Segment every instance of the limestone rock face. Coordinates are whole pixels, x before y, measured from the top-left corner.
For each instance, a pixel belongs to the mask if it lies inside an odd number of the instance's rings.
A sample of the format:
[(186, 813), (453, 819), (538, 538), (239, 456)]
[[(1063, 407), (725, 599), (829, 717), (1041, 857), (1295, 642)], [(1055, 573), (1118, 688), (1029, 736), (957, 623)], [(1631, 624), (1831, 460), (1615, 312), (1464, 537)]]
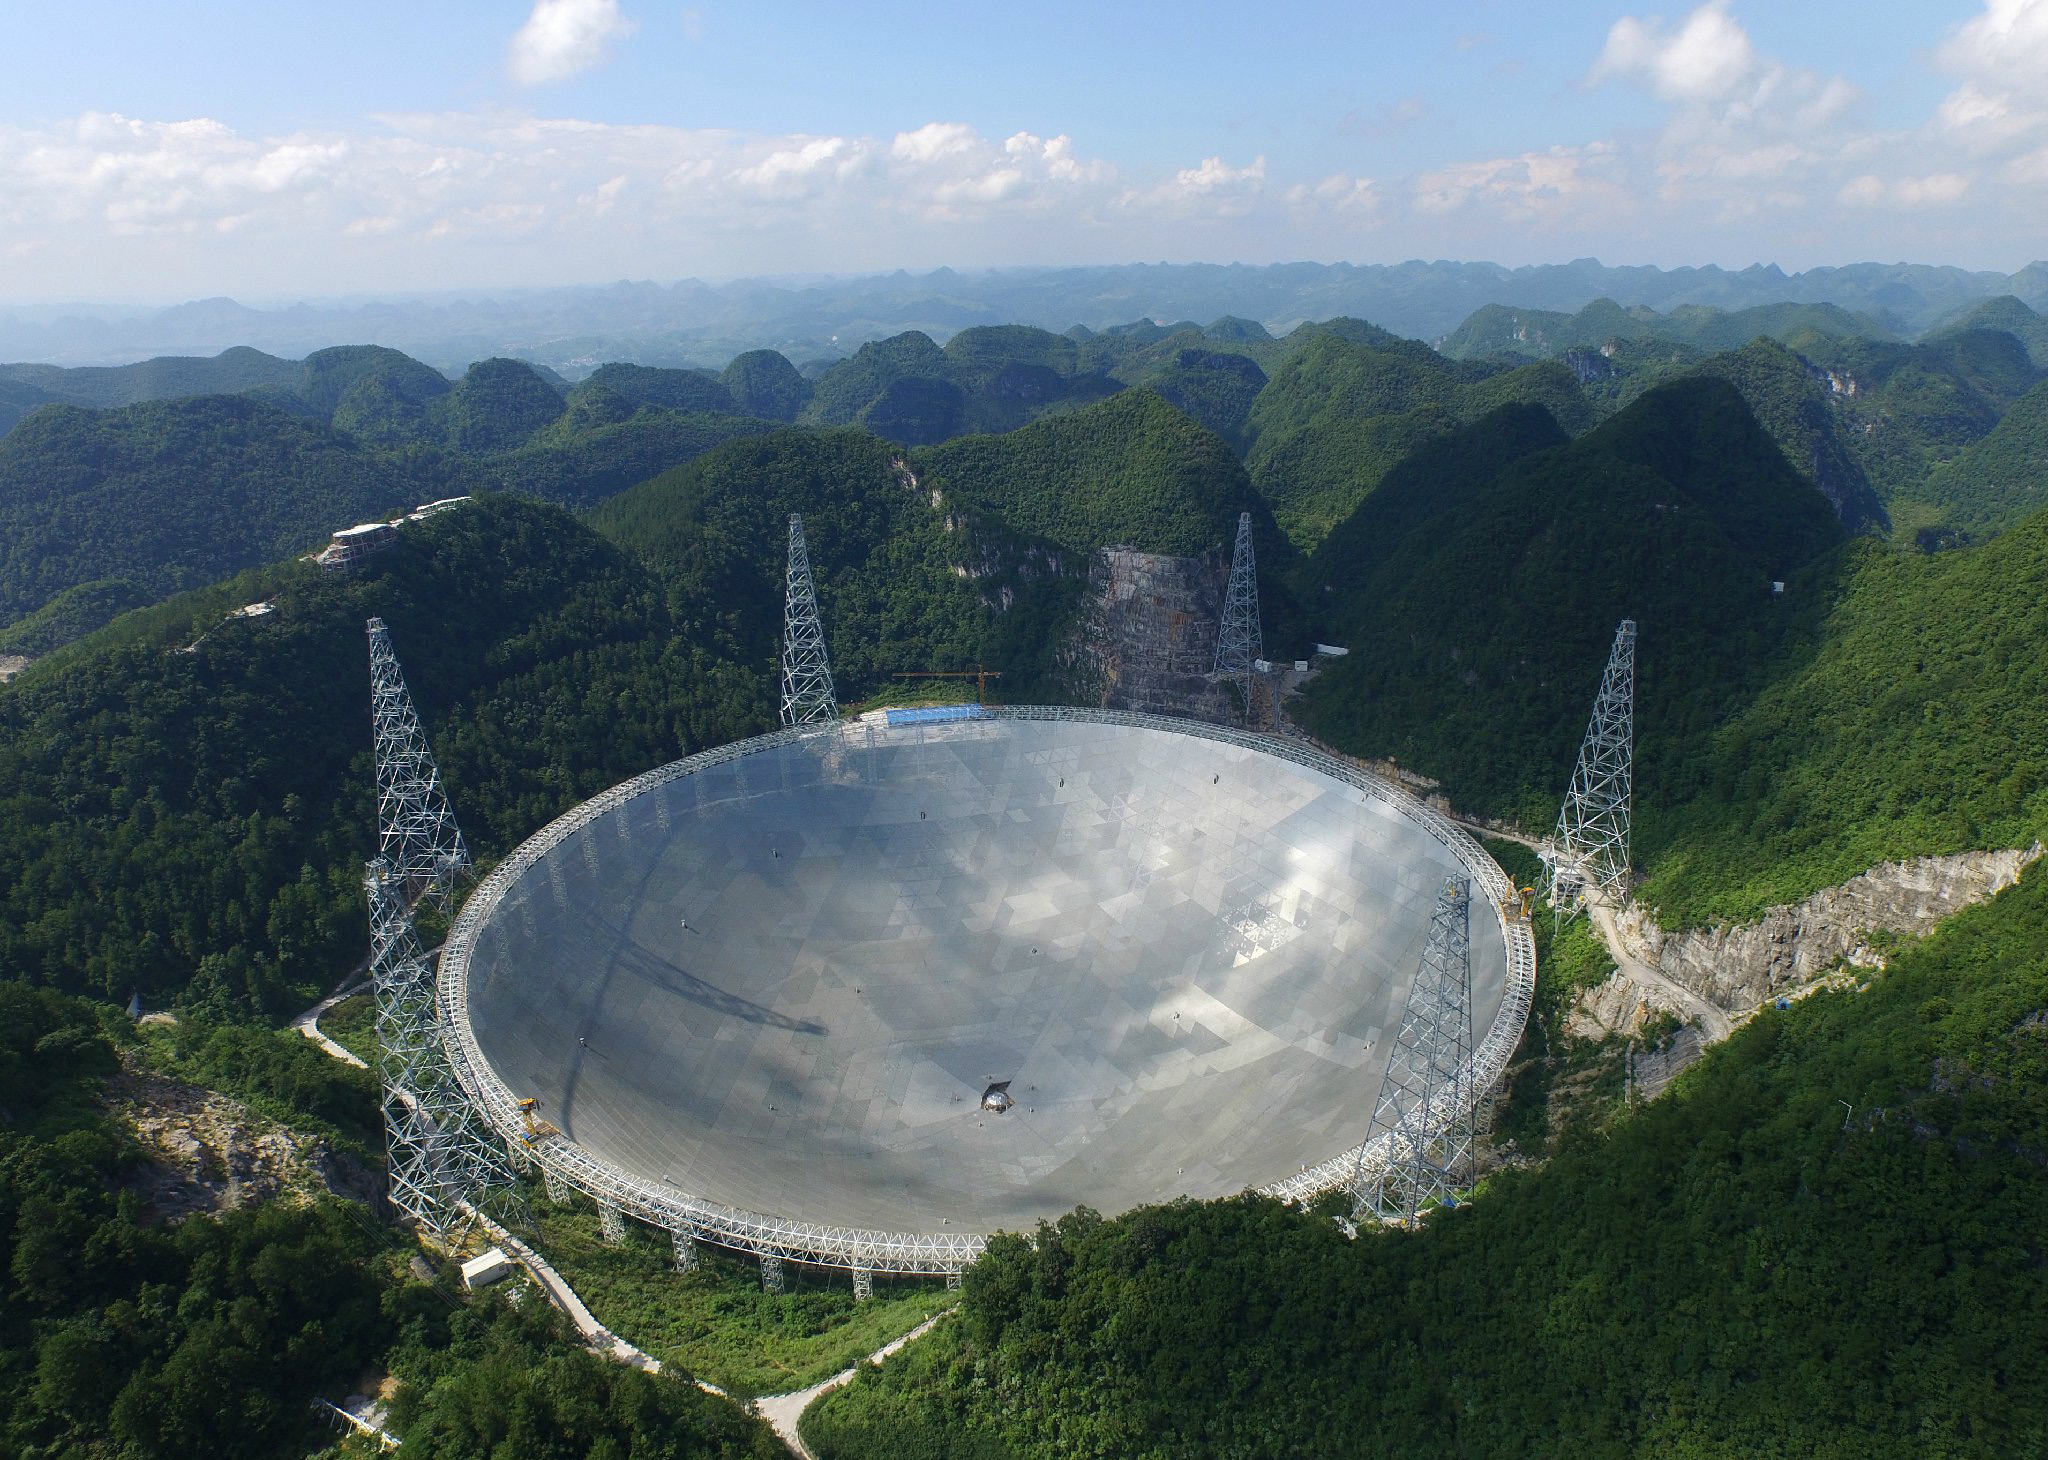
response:
[(1641, 909), (1632, 907), (1622, 915), (1627, 935), (1646, 949), (1665, 976), (1723, 1008), (1736, 1012), (1756, 1007), (1781, 992), (1813, 981), (1841, 962), (1873, 966), (1883, 961), (1869, 939), (1876, 933), (1921, 935), (1949, 916), (2008, 887), (2044, 849), (2038, 843), (2029, 849), (1966, 853), (1881, 864), (1839, 886), (1823, 890), (1796, 904), (1772, 908), (1758, 922), (1667, 934)]
[(1641, 984), (1618, 970), (1600, 984), (1580, 994), (1565, 1017), (1565, 1031), (1573, 1037), (1597, 1039), (1615, 1034), (1633, 1036), (1656, 1015), (1667, 1012), (1683, 1018), (1687, 1012), (1654, 985)]

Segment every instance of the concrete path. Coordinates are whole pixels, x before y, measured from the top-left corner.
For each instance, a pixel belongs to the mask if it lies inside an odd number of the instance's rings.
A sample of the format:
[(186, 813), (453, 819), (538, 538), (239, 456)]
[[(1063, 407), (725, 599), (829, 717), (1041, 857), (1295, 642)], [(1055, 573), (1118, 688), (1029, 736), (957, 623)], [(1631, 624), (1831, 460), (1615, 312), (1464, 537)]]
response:
[(292, 1020), (289, 1026), (320, 1045), (330, 1056), (359, 1068), (368, 1068), (363, 1060), (328, 1037), (318, 1027), (318, 1018), (337, 1004), (371, 985), (365, 980), (351, 985), (327, 997)]
[[(823, 1395), (849, 1382), (859, 1370), (857, 1364), (807, 1389), (758, 1399), (754, 1407), (793, 1452), (804, 1460), (816, 1460), (800, 1438), (797, 1422), (810, 1404)], [(924, 1335), (954, 1310), (948, 1309), (929, 1318), (912, 1330), (875, 1351), (864, 1362), (876, 1365), (915, 1339)]]

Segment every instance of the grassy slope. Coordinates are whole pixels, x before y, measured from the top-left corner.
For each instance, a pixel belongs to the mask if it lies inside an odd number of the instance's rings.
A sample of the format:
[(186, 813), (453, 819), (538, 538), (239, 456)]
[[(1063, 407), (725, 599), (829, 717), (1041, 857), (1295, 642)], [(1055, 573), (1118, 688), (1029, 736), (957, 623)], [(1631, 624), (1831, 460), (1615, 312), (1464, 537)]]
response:
[(872, 1300), (857, 1304), (845, 1275), (793, 1266), (786, 1272), (789, 1290), (782, 1296), (761, 1291), (759, 1261), (700, 1247), (700, 1269), (687, 1275), (674, 1272), (669, 1238), (632, 1224), (622, 1246), (602, 1242), (594, 1207), (537, 1203), (541, 1240), (548, 1255), (603, 1324), (648, 1352), (743, 1397), (802, 1389), (844, 1370), (952, 1301), (941, 1279), (879, 1281)]

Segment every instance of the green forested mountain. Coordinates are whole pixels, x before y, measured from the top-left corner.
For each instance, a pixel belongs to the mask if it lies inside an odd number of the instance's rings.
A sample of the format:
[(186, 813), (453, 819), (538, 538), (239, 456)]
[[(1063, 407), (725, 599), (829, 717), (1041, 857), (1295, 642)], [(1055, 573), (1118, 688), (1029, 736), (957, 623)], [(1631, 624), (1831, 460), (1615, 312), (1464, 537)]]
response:
[(42, 406), (53, 403), (55, 398), (31, 385), (7, 379), (0, 379), (0, 437), (12, 430), (23, 417)]
[[(1935, 492), (1930, 478), (1993, 427), (2045, 374), (2016, 331), (2040, 320), (2015, 299), (2009, 308), (1988, 307), (1915, 345), (1890, 340), (1874, 325), (1828, 310), (1773, 306), (1753, 319), (1680, 311), (1696, 328), (1646, 331), (1645, 322), (1617, 309), (1588, 309), (1572, 329), (1539, 330), (1524, 319), (1528, 340), (1496, 353), (1518, 358), (1552, 343), (1578, 377), (1597, 411), (1610, 413), (1659, 382), (1690, 374), (1714, 375), (1734, 383), (1795, 465), (1828, 495), (1852, 530), (1888, 532), (1900, 541), (1931, 547), (1977, 530), (2000, 513), (1997, 487), (1981, 509), (1955, 473)], [(1486, 354), (1481, 344), (1526, 312), (1496, 311), (1476, 315), (1468, 352)]]
[(954, 505), (998, 519), (1015, 529), (1083, 554), (1111, 544), (1194, 557), (1229, 549), (1239, 511), (1266, 515), (1229, 446), (1145, 389), (1130, 389), (1094, 406), (1056, 416), (1004, 435), (965, 437), (918, 453), (913, 461), (924, 486)]
[(859, 424), (886, 438), (912, 445), (931, 444), (963, 434), (1011, 430), (1047, 413), (1102, 399), (1118, 390), (1117, 381), (1082, 367), (1080, 352), (1071, 338), (1021, 326), (989, 326), (963, 330), (942, 349), (916, 330), (862, 346), (855, 355), (831, 366), (818, 377), (801, 419), (823, 425)]
[(1734, 387), (1791, 464), (1827, 497), (1850, 532), (1881, 530), (1891, 524), (1884, 502), (1864, 467), (1863, 443), (1854, 425), (1836, 406), (1834, 398), (1841, 393), (1839, 377), (1814, 367), (1787, 346), (1761, 336), (1744, 347), (1705, 358), (1684, 373), (1723, 380)]
[(38, 610), (0, 629), (0, 653), (39, 657), (97, 630), (123, 613), (144, 606), (152, 600), (121, 579), (103, 579), (83, 583), (59, 593)]
[(692, 1455), (712, 1460), (769, 1460), (782, 1450), (764, 1424), (672, 1372), (657, 1379), (576, 1347), (550, 1308), (478, 1295), (466, 1306), (448, 1269), (420, 1278), (422, 1258), (362, 1204), (322, 1193), (312, 1200), (280, 1198), (165, 1225), (134, 1189), (152, 1175), (127, 1131), (101, 1105), (119, 1046), (131, 1064), (194, 1080), (286, 1125), (297, 1147), (374, 1163), (380, 1142), (374, 1078), (330, 1059), (296, 1034), (191, 1018), (142, 1041), (111, 1010), (10, 981), (0, 985), (0, 1261), (11, 1277), (0, 1297), (0, 1446), (9, 1456), (118, 1455), (136, 1460), (254, 1460), (322, 1453), (332, 1434), (308, 1403), (317, 1395), (338, 1399), (367, 1372), (387, 1372), (405, 1382), (398, 1401), (408, 1453), (453, 1460), (500, 1460), (551, 1453)]
[[(292, 552), (319, 547), (335, 529), (444, 497), (498, 488), (579, 507), (642, 481), (723, 441), (771, 429), (773, 423), (729, 413), (685, 412), (640, 403), (588, 381), (567, 401), (521, 361), (483, 361), (455, 386), (396, 351), (349, 347), (309, 356), (291, 393), (204, 396), (95, 411), (65, 405), (45, 409), (0, 439), (0, 627), (85, 584), (119, 579), (135, 601), (148, 602)], [(103, 598), (69, 599), (26, 633), (53, 646), (106, 622), (82, 611)], [(680, 398), (690, 391), (628, 372), (610, 378), (648, 394)], [(689, 372), (645, 372), (685, 378), (716, 397), (723, 388)]]
[(967, 501), (936, 503), (931, 490), (912, 490), (898, 449), (863, 431), (787, 431), (728, 444), (601, 505), (591, 516), (594, 528), (650, 565), (678, 606), (677, 632), (691, 642), (716, 642), (768, 680), (779, 648), (788, 515), (801, 512), (840, 699), (851, 703), (881, 692), (897, 670), (954, 669), (984, 664), (1004, 670), (1004, 696), (1021, 701), (1059, 697), (1056, 654), (1069, 629), (1087, 571), (1086, 552), (1063, 552), (1011, 531)]
[(68, 406), (46, 407), (0, 441), (0, 623), (28, 614), (67, 588), (116, 577), (150, 598), (211, 582), (250, 565), (318, 545), (334, 528), (470, 489), (470, 478), (457, 464), (428, 457), (393, 457), (364, 452), (330, 430), (246, 397), (211, 396), (94, 411)]
[(620, 420), (599, 423), (579, 414), (574, 404), (569, 412), (523, 447), (488, 458), (477, 471), (499, 489), (524, 493), (573, 507), (589, 506), (729, 440), (773, 431), (775, 423), (742, 416), (643, 408)]
[(1895, 533), (1910, 534), (1939, 519), (1920, 505), (1922, 487), (1936, 467), (1991, 431), (2008, 404), (2041, 377), (2015, 339), (1999, 332), (1973, 331), (1936, 343), (1912, 346), (1842, 339), (1806, 342), (1801, 351), (1825, 381), (1844, 427), (1844, 438), (1893, 518)]
[(64, 367), (30, 364), (0, 365), (0, 377), (34, 387), (51, 399), (96, 408), (123, 406), (145, 401), (211, 394), (233, 394), (264, 386), (295, 392), (302, 381), (302, 365), (240, 345), (213, 357), (162, 356), (123, 366)]
[[(1321, 669), (1298, 713), (1325, 740), (1439, 778), (1456, 807), (1550, 821), (1618, 618), (1639, 622), (1635, 835), (1641, 894), (1670, 926), (1746, 917), (1895, 856), (2031, 841), (2048, 821), (2048, 517), (2029, 510), (2045, 398), (2017, 334), (1977, 322), (1914, 346), (1809, 334), (1720, 352), (1649, 337), (1525, 365), (1451, 360), (1355, 320), (1288, 334), (1230, 320), (1056, 335), (1004, 328), (892, 341), (809, 403), (874, 427), (782, 428), (808, 391), (786, 358), (758, 351), (723, 375), (611, 367), (570, 390), (515, 361), (484, 362), (455, 386), (392, 351), (323, 351), (283, 387), (103, 411), (48, 407), (0, 443), (0, 512), (80, 539), (70, 582), (24, 588), (0, 644), (49, 657), (0, 690), (0, 1253), (0, 1452), (292, 1454), (309, 1394), (382, 1364), (403, 1377), (406, 1454), (774, 1454), (764, 1430), (703, 1394), (584, 1356), (535, 1312), (451, 1304), (340, 1204), (151, 1227), (119, 1192), (123, 1149), (89, 1103), (121, 1030), (42, 987), (177, 1005), (177, 1058), (253, 1098), (274, 1097), (360, 1145), (374, 1114), (361, 1080), (308, 1076), (304, 1042), (216, 1022), (290, 1012), (362, 956), (360, 872), (373, 832), (363, 618), (387, 618), (466, 833), (487, 861), (564, 807), (641, 769), (772, 724), (785, 516), (802, 511), (843, 700), (886, 690), (893, 670), (1000, 666), (1006, 698), (1059, 698), (1090, 553), (1110, 544), (1218, 556), (1242, 510), (1257, 522), (1269, 650), (1315, 626), (1352, 654)], [(2034, 1372), (2048, 1346), (2043, 1270), (2048, 881), (2039, 873), (1924, 944), (1898, 950), (1872, 988), (1765, 1013), (1647, 1110), (1566, 1134), (1547, 1166), (1509, 1172), (1420, 1230), (1343, 1239), (1327, 1218), (1250, 1199), (1068, 1219), (1030, 1243), (1002, 1240), (969, 1278), (961, 1318), (814, 1413), (810, 1440), (826, 1460), (1367, 1454), (2034, 1454), (2048, 1437)], [(401, 505), (479, 487), (477, 503), (416, 525), (355, 580), (285, 562), (143, 609), (60, 649), (106, 615), (185, 582), (144, 549), (211, 550), (254, 514), (371, 481)], [(1896, 522), (1980, 523), (1981, 545), (1925, 556), (1850, 534), (1889, 505)], [(278, 556), (361, 514), (344, 497)], [(523, 493), (594, 507), (582, 522)]]
[(1929, 334), (1928, 339), (1937, 339), (1947, 334), (1969, 330), (1990, 330), (2008, 333), (2022, 342), (2035, 366), (2048, 371), (2048, 319), (2011, 294), (1983, 301), (1965, 310)]
[(1257, 361), (1248, 356), (1198, 348), (1182, 348), (1169, 360), (1144, 371), (1137, 382), (1147, 387), (1190, 418), (1227, 439), (1237, 438), (1256, 398), (1269, 379)]
[[(766, 676), (706, 643), (677, 642), (666, 598), (645, 570), (557, 509), (496, 497), (410, 527), (367, 576), (341, 581), (292, 564), (144, 613), (0, 690), (0, 975), (123, 1000), (132, 988), (160, 1001), (189, 988), (248, 1012), (282, 1012), (356, 960), (361, 948), (360, 863), (374, 845), (363, 619), (387, 618), (470, 840), (485, 856), (503, 849), (573, 801), (678, 754), (762, 728), (774, 714)], [(224, 609), (266, 595), (277, 605), (267, 617), (220, 621)]]
[[(813, 382), (813, 395), (801, 418), (808, 423), (827, 425), (861, 424), (876, 406), (900, 416), (915, 392), (927, 397), (926, 408), (933, 416), (928, 425), (918, 427), (921, 434), (905, 438), (912, 444), (953, 434), (964, 398), (957, 385), (946, 379), (946, 358), (938, 346), (925, 334), (913, 330), (886, 340), (865, 343), (855, 355), (832, 366)], [(894, 405), (883, 399), (892, 391), (897, 394)]]
[(1921, 492), (1936, 514), (1941, 527), (1972, 541), (1992, 536), (2038, 512), (2048, 501), (2048, 381), (2015, 400), (1989, 433), (1968, 445), (1932, 470)]
[(1513, 400), (1542, 404), (1569, 430), (1584, 430), (1594, 416), (1569, 369), (1553, 361), (1506, 372), (1447, 360), (1412, 341), (1392, 343), (1319, 328), (1276, 371), (1252, 403), (1241, 432), (1249, 472), (1295, 546), (1308, 551), (1381, 482), (1388, 470), (1419, 446), (1451, 431), (1459, 423)]
[(509, 450), (525, 444), (534, 434), (554, 422), (567, 409), (562, 396), (525, 361), (501, 358), (475, 362), (440, 404), (447, 444), (461, 452), (478, 454)]
[(1765, 905), (1790, 901), (1887, 859), (1981, 847), (2026, 846), (2048, 829), (2048, 668), (2039, 652), (2048, 624), (2038, 585), (2048, 580), (2048, 518), (2039, 514), (1974, 550), (1928, 556), (1892, 552), (1867, 541), (1851, 543), (1787, 585), (1793, 617), (1761, 689), (1731, 701), (1725, 718), (1699, 728), (1638, 820), (1645, 895), (1673, 923), (1752, 915)]
[(2048, 981), (2048, 877), (2037, 867), (2020, 886), (1896, 956), (1866, 992), (1826, 994), (1758, 1017), (1654, 1104), (1570, 1143), (1543, 1166), (1497, 1173), (1477, 1200), (1434, 1215), (1420, 1231), (1368, 1230), (1350, 1242), (1328, 1218), (1259, 1198), (1145, 1208), (1108, 1222), (1088, 1211), (996, 1244), (967, 1277), (959, 1319), (809, 1411), (803, 1433), (820, 1460), (1194, 1460), (1230, 1456), (1714, 1456), (2001, 1457), (2048, 1446), (2048, 1400), (2027, 1380), (2048, 1348), (2048, 1294), (2039, 1273), (2048, 1242), (2048, 1047), (2041, 1012)]
[(1889, 340), (1897, 336), (1883, 320), (1828, 304), (1774, 303), (1731, 311), (1685, 304), (1664, 315), (1643, 305), (1626, 309), (1609, 299), (1600, 299), (1571, 314), (1490, 304), (1474, 313), (1438, 344), (1444, 354), (1457, 359), (1482, 359), (1501, 355), (1543, 360), (1575, 347), (1594, 347), (1620, 340), (1667, 341), (1710, 352), (1736, 349), (1759, 336), (1790, 342), (1817, 335)]
[(794, 422), (811, 397), (812, 385), (785, 357), (773, 350), (753, 350), (738, 355), (730, 363), (720, 378), (739, 412), (747, 415), (784, 422)]
[[(1533, 407), (1512, 407), (1469, 428), (1462, 438), (1396, 469), (1300, 571), (1296, 581), (1352, 655), (1326, 670), (1309, 694), (1307, 720), (1322, 736), (1443, 778), (1454, 803), (1541, 817), (1553, 811), (1616, 625), (1625, 616), (1639, 621), (1638, 825), (1647, 829), (1668, 758), (1723, 715), (1730, 697), (1755, 680), (1757, 659), (1777, 644), (1785, 605), (1772, 600), (1771, 583), (1816, 560), (1844, 537), (1825, 499), (1791, 469), (1730, 386), (1697, 379), (1658, 388), (1577, 442), (1553, 445), (1555, 427)], [(1489, 457), (1507, 461), (1485, 476)]]
[(601, 365), (569, 392), (571, 407), (583, 396), (594, 390), (607, 390), (635, 406), (652, 406), (687, 413), (738, 413), (731, 392), (720, 381), (694, 371), (615, 363)]
[(1843, 540), (1824, 499), (1790, 469), (1729, 386), (1703, 377), (1655, 388), (1597, 430), (1567, 445), (1534, 413), (1504, 412), (1404, 462), (1296, 574), (1297, 587), (1352, 655), (1327, 669), (1310, 691), (1304, 716), (1326, 739), (1442, 778), (1455, 804), (1513, 815), (1540, 829), (1554, 813), (1617, 620), (1639, 621), (1635, 860), (1648, 877), (1642, 892), (1668, 926), (1751, 916), (1896, 856), (2028, 843), (2048, 818), (2037, 769), (2048, 755), (2048, 688), (2032, 645), (2048, 628), (2035, 586), (2048, 578), (2048, 520), (2037, 516), (1980, 549), (1930, 559)]

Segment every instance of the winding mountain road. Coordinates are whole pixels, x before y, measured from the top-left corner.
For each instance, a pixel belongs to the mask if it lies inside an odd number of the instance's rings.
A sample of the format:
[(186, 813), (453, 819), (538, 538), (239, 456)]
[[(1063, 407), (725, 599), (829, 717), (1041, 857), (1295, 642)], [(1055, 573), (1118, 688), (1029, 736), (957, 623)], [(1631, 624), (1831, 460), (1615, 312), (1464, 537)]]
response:
[[(1623, 935), (1613, 908), (1603, 900), (1587, 899), (1588, 917), (1620, 973), (1643, 988), (1654, 990), (1688, 1022), (1698, 1024), (1707, 1044), (1716, 1043), (1729, 1037), (1734, 1025), (1729, 1013), (1668, 977)], [(1544, 844), (1541, 839), (1452, 813), (1449, 818), (1478, 835), (1506, 840), (1540, 852)]]

